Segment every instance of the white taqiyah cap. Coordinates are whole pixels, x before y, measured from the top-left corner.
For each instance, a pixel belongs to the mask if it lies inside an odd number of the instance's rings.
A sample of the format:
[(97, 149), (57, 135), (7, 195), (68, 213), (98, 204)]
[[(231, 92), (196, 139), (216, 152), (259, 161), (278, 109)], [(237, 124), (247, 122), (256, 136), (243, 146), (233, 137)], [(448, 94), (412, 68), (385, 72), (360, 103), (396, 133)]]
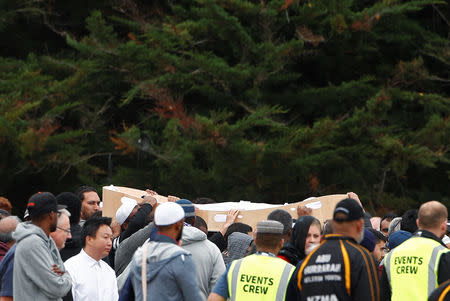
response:
[(185, 217), (185, 213), (183, 209), (179, 204), (172, 202), (163, 203), (158, 205), (155, 211), (154, 216), (154, 221), (157, 226), (165, 226), (175, 224), (181, 220)]
[(122, 204), (119, 208), (116, 213), (116, 218), (117, 222), (121, 225), (124, 223), (131, 213), (136, 206), (138, 202), (134, 199), (126, 197), (122, 197), (121, 200)]

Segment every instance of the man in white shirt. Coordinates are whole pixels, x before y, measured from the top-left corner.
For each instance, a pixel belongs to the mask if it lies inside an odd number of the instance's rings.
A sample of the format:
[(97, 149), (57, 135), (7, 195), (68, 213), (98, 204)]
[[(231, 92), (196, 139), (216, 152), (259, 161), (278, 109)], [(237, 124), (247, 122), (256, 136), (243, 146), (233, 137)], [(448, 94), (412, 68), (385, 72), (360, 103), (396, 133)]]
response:
[(101, 259), (108, 255), (112, 246), (112, 231), (110, 227), (111, 219), (104, 217), (98, 218), (94, 217), (87, 220), (84, 225), (81, 232), (81, 237), (83, 248), (79, 254), (69, 259), (64, 263), (67, 270), (72, 278), (72, 295), (74, 301), (88, 301), (92, 300), (101, 301), (118, 301), (118, 292), (117, 283), (114, 271)]

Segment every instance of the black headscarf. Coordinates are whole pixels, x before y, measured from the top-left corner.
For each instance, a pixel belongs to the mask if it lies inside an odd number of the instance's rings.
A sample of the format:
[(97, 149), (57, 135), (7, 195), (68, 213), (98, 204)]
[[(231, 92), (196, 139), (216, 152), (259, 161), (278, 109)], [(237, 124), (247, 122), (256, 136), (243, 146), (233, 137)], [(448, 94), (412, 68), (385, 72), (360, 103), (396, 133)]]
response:
[(296, 222), (294, 226), (290, 237), (290, 241), (284, 245), (278, 254), (288, 259), (289, 262), (295, 266), (296, 266), (298, 262), (306, 257), (305, 250), (305, 242), (311, 225), (316, 218), (309, 216), (301, 216)]

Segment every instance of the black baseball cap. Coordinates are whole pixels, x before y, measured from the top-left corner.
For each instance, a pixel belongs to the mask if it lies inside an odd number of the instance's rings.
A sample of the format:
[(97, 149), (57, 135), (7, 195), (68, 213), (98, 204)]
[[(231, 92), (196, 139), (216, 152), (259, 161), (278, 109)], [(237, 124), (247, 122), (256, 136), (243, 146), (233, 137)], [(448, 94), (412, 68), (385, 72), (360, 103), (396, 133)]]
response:
[[(339, 202), (336, 206), (333, 215), (333, 220), (339, 222), (345, 222), (357, 220), (363, 218), (364, 214), (364, 213), (362, 208), (356, 200), (349, 198), (348, 198)], [(337, 218), (337, 214), (339, 214), (338, 216)]]
[(27, 205), (27, 209), (30, 217), (38, 217), (51, 212), (56, 212), (59, 210), (66, 208), (66, 206), (58, 205), (56, 198), (52, 193), (48, 192), (38, 192), (30, 197)]

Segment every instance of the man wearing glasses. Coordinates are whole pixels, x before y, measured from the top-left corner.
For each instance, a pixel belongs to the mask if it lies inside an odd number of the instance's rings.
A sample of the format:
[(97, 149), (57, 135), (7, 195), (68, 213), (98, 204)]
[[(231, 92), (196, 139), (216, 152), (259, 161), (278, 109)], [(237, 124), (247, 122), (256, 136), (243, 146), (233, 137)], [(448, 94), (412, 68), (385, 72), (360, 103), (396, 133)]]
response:
[(70, 214), (68, 210), (66, 209), (60, 209), (62, 210), (58, 210), (58, 216), (57, 227), (56, 231), (50, 233), (51, 238), (53, 239), (58, 249), (59, 250), (63, 249), (65, 245), (66, 240), (71, 238), (70, 223), (70, 219), (69, 221)]

